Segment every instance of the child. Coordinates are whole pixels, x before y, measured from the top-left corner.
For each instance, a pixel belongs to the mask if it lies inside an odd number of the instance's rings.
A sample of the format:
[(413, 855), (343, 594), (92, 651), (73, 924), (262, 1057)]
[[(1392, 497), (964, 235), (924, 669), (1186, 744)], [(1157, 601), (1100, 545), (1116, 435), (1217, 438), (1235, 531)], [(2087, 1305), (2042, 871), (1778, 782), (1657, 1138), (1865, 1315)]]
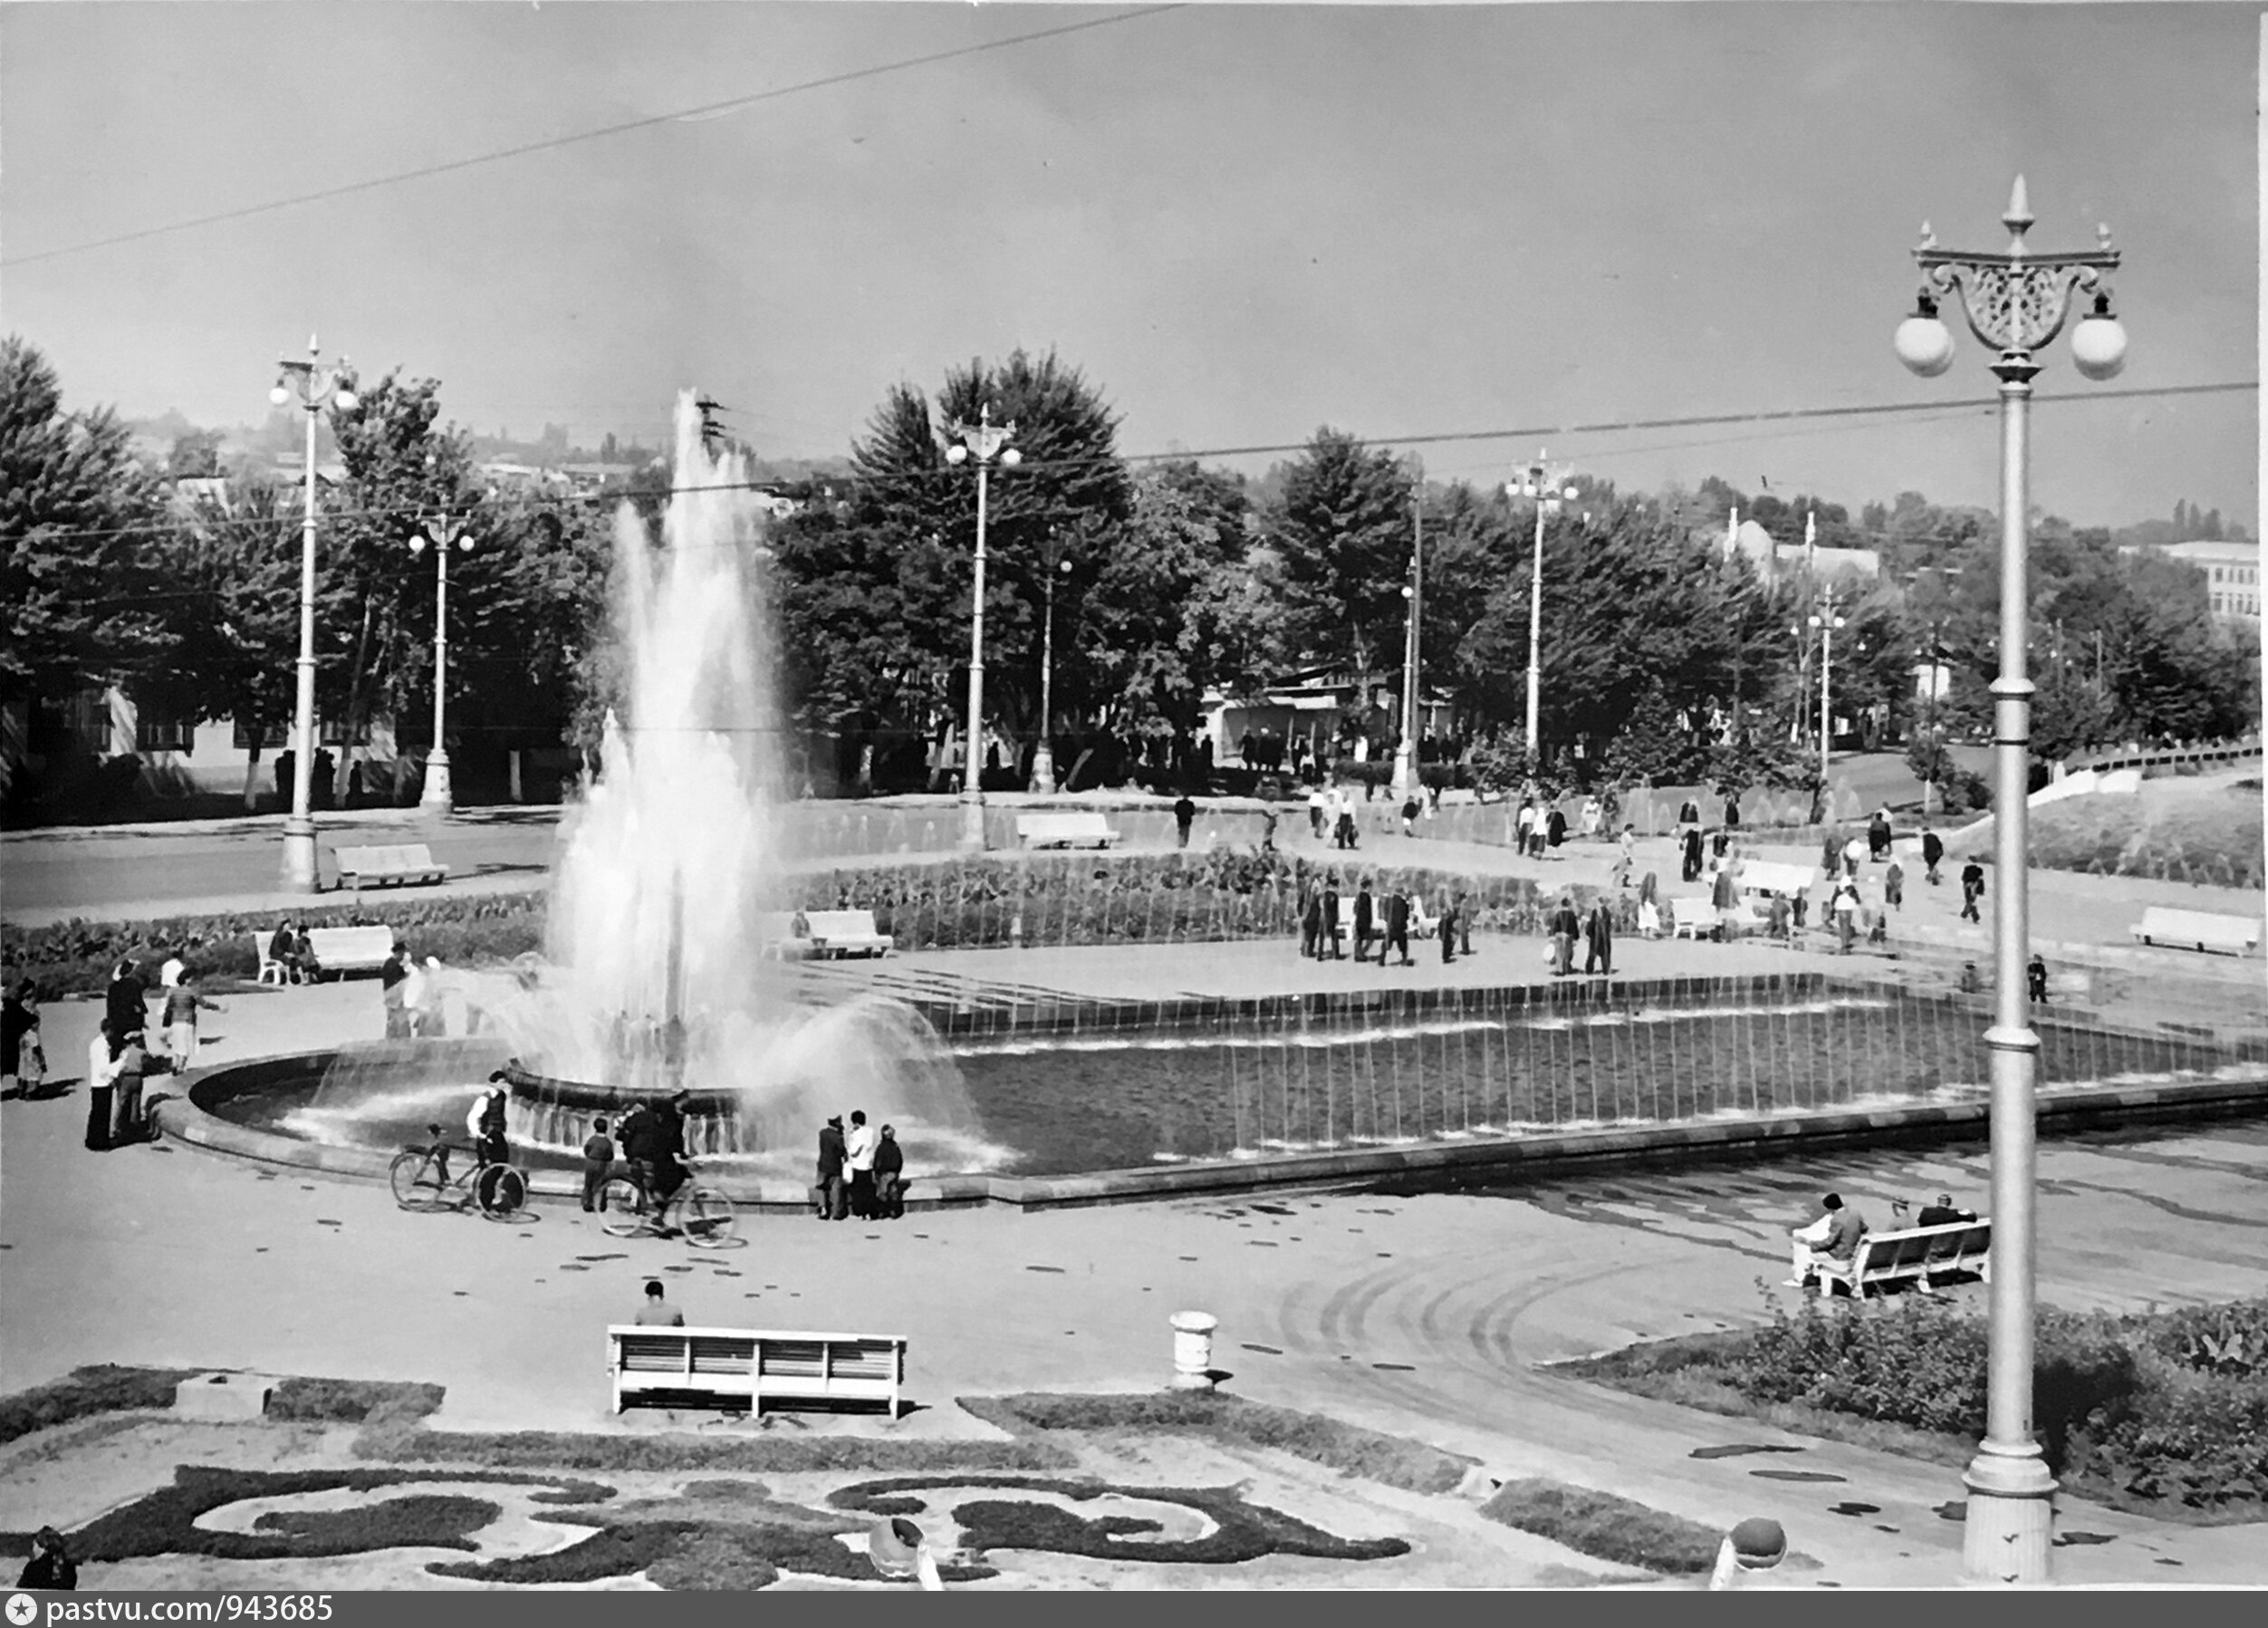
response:
[(614, 1144), (607, 1136), (608, 1123), (603, 1117), (592, 1122), (592, 1133), (583, 1146), (584, 1165), (581, 1209), (586, 1212), (601, 1211), (605, 1209), (604, 1188), (615, 1152)]

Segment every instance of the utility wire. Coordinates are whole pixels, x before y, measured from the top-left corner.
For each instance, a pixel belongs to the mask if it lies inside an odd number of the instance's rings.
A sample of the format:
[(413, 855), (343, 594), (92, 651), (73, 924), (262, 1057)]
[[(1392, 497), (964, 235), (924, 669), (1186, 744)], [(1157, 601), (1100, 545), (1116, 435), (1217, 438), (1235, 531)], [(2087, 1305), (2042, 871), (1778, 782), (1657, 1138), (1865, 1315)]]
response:
[(807, 92), (1147, 18), (1182, 8), (1180, 4), (1166, 4), (1059, 25), (812, 79), (796, 83), (563, 135), (104, 237), (3, 258), (0, 266), (30, 265), (451, 173), (691, 119), (711, 116)]

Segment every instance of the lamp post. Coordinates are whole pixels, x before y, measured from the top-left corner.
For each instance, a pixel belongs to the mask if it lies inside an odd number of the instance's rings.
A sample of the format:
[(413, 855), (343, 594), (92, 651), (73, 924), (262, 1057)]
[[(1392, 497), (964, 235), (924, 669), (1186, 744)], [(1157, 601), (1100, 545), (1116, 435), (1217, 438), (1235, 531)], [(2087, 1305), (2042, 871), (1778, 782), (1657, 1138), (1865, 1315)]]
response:
[(1831, 691), (1833, 631), (1848, 624), (1846, 619), (1834, 612), (1831, 597), (1822, 602), (1821, 611), (1808, 619), (1808, 625), (1821, 635), (1821, 668), (1820, 685), (1820, 759), (1822, 806), (1824, 803), (1831, 762)]
[(1548, 473), (1543, 462), (1545, 453), (1540, 448), (1537, 462), (1504, 488), (1508, 498), (1528, 498), (1535, 503), (1534, 547), (1531, 589), (1530, 648), (1527, 672), (1525, 715), (1527, 775), (1532, 791), (1540, 764), (1539, 741), (1541, 604), (1545, 516), (1557, 509), (1562, 497), (1571, 501), (1579, 495), (1572, 484), (1557, 490), (1562, 477)]
[(1034, 751), (1032, 789), (1036, 794), (1052, 794), (1056, 790), (1052, 758), (1052, 704), (1053, 606), (1058, 576), (1067, 576), (1073, 568), (1072, 560), (1052, 554), (1050, 565), (1044, 575), (1045, 595), (1042, 708), (1039, 738)]
[(968, 689), (968, 714), (962, 800), (963, 818), (962, 848), (979, 853), (985, 847), (979, 749), (981, 745), (984, 667), (983, 641), (989, 465), (996, 456), (1004, 467), (1012, 467), (1021, 461), (1021, 454), (1008, 444), (1015, 425), (991, 426), (988, 403), (980, 412), (980, 425), (971, 427), (956, 419), (948, 432), (958, 438), (945, 450), (947, 462), (957, 467), (974, 457), (976, 464), (977, 500), (972, 618), (972, 648)]
[(436, 556), (437, 618), (435, 640), (433, 746), (428, 757), (420, 809), (429, 815), (447, 815), (453, 811), (453, 794), (450, 760), (446, 747), (445, 720), (447, 635), (447, 565), (450, 548), (469, 553), (474, 544), (466, 529), (444, 510), (425, 532), (413, 536), (408, 544), (413, 556), (431, 545)]
[(1418, 674), (1422, 596), (1422, 465), (1413, 459), (1413, 545), (1408, 580), (1400, 591), (1406, 603), (1406, 620), (1400, 736), (1389, 790), (1397, 804), (1416, 795), (1421, 780), (1417, 756), (1419, 698)]
[(2036, 1585), (2049, 1580), (2052, 1479), (2033, 1431), (2036, 1035), (2029, 1026), (2026, 973), (2028, 953), (2027, 798), (2032, 683), (2026, 678), (2028, 409), (2038, 352), (2063, 329), (2075, 294), (2092, 300), (2071, 338), (2074, 364), (2090, 380), (2112, 378), (2123, 365), (2127, 339), (2113, 313), (2106, 275), (2120, 263), (2102, 226), (2094, 251), (2037, 255), (2024, 242), (2033, 220), (2020, 176), (2003, 219), (2013, 236), (2003, 255), (1942, 250), (1926, 222), (1915, 257), (1924, 275), (1916, 312), (1899, 325), (1893, 343), (1902, 363), (1924, 378), (1943, 373), (1953, 361), (1953, 336), (1936, 314), (1939, 300), (1957, 294), (1971, 332), (1994, 351), (2002, 408), (1999, 672), (1992, 686), (1995, 713), (1995, 1019), (1985, 1036), (1991, 1064), (1990, 1142), (1995, 1256), (1990, 1294), (1987, 1419), (1985, 1438), (1965, 1473), (1965, 1560), (1969, 1575), (1982, 1581)]
[(278, 381), (269, 397), (278, 407), (297, 400), (305, 411), (304, 469), (305, 484), (299, 652), (297, 662), (293, 803), (284, 823), (282, 869), (284, 887), (294, 891), (316, 892), (319, 885), (315, 830), (312, 816), (312, 782), (314, 745), (316, 527), (316, 449), (318, 416), (327, 403), (351, 412), (357, 403), (353, 392), (340, 386), (346, 364), (321, 369), (319, 342), (311, 336), (308, 360), (281, 359)]

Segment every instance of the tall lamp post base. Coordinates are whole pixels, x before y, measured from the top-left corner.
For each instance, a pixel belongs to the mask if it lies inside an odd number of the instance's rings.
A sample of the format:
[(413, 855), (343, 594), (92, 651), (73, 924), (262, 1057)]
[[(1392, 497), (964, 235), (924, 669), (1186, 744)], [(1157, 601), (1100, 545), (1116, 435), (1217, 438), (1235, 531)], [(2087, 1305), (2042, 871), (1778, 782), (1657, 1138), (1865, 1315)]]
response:
[(319, 891), (315, 827), (312, 819), (293, 815), (286, 818), (284, 828), (282, 878), (284, 887), (290, 891), (312, 893)]
[(1056, 789), (1051, 747), (1043, 741), (1035, 747), (1030, 788), (1033, 793), (1040, 795), (1052, 795)]
[(437, 747), (427, 759), (424, 781), (419, 805), (421, 811), (427, 814), (446, 816), (453, 813), (453, 788), (450, 760), (445, 749)]
[(1976, 1584), (2022, 1586), (2044, 1585), (2050, 1581), (2051, 1539), (2055, 1482), (2035, 1445), (2027, 1452), (2003, 1452), (1988, 1446), (1972, 1460), (1963, 1477), (1969, 1492), (1965, 1505), (1964, 1567), (1968, 1580)]
[(962, 805), (962, 828), (959, 845), (964, 852), (983, 853), (986, 846), (985, 812), (981, 791), (964, 792)]
[(1416, 795), (1420, 783), (1416, 760), (1415, 746), (1407, 739), (1397, 748), (1389, 787), (1391, 796), (1398, 804)]

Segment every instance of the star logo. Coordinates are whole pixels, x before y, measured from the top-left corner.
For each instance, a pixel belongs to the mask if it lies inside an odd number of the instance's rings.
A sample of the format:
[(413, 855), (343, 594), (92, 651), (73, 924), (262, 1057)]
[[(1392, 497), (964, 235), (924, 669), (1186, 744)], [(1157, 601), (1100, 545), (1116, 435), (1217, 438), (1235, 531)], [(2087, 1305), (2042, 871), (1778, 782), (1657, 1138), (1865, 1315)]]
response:
[(23, 1628), (34, 1622), (39, 1613), (38, 1604), (31, 1594), (18, 1592), (11, 1594), (6, 1604), (5, 1612), (7, 1621), (16, 1628)]

